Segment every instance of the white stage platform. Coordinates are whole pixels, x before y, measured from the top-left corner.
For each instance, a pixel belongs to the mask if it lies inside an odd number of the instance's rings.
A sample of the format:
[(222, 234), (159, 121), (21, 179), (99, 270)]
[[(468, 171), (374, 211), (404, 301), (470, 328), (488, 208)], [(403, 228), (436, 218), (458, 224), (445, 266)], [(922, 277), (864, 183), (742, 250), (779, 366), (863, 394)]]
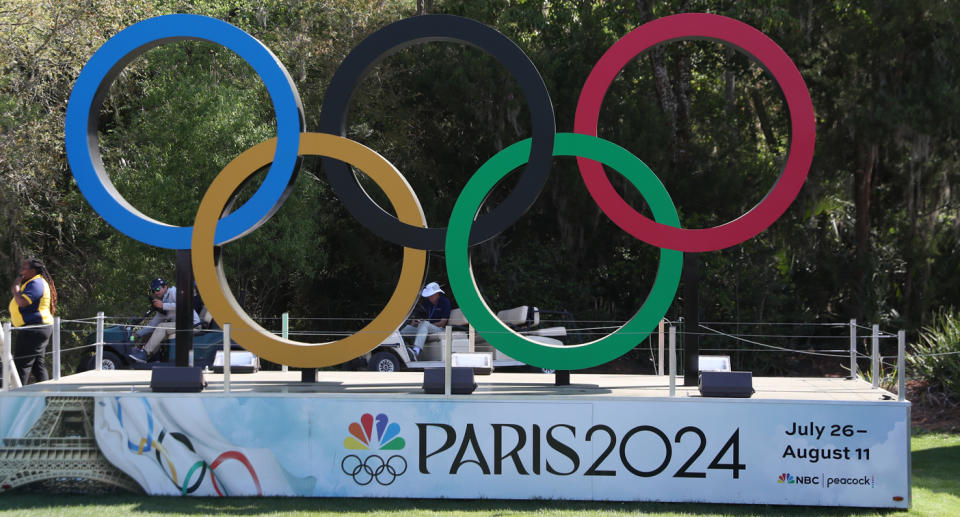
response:
[[(628, 398), (669, 397), (669, 380), (667, 376), (636, 375), (572, 374), (569, 386), (554, 386), (554, 374), (495, 372), (487, 376), (476, 376), (477, 390), (467, 398), (510, 396), (519, 396), (593, 398)], [(363, 394), (380, 396), (437, 397), (424, 394), (421, 388), (423, 372), (398, 372), (394, 373), (364, 372), (319, 371), (317, 383), (300, 383), (300, 372), (261, 371), (253, 374), (231, 374), (231, 395), (245, 395), (278, 393), (302, 396), (337, 394)], [(896, 395), (863, 381), (839, 378), (755, 377), (752, 384), (756, 393), (749, 400), (845, 401), (850, 402), (871, 402), (896, 400)], [(150, 393), (149, 387), (151, 372), (147, 370), (117, 370), (113, 371), (89, 371), (27, 386), (16, 392), (20, 394), (65, 392), (70, 393)], [(203, 394), (223, 394), (223, 374), (206, 373), (208, 385)], [(682, 387), (682, 378), (677, 379), (676, 394), (678, 398), (700, 397), (697, 387)]]
[(476, 377), (477, 390), (471, 395), (430, 395), (421, 391), (423, 372), (345, 372), (320, 370), (317, 383), (300, 383), (300, 371), (232, 374), (230, 392), (224, 390), (222, 374), (207, 374), (208, 387), (201, 393), (151, 393), (149, 371), (90, 371), (0, 394), (0, 492), (41, 484), (47, 490), (74, 486), (73, 491), (124, 490), (158, 495), (465, 498), (609, 500), (887, 507), (902, 508), (910, 505), (909, 403), (863, 381), (834, 378), (754, 378), (752, 398), (705, 398), (693, 387), (676, 386), (676, 397), (670, 397), (668, 377), (653, 376), (572, 374), (570, 386), (555, 386), (553, 374), (501, 373)]

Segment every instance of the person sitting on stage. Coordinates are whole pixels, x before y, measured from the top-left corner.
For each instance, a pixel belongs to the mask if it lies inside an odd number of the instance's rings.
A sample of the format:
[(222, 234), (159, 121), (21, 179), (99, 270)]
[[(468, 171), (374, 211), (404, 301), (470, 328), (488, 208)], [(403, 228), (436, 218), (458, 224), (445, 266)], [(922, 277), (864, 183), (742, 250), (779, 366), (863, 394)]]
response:
[[(135, 335), (138, 340), (150, 332), (152, 333), (148, 341), (144, 344), (137, 347), (128, 357), (140, 363), (148, 362), (157, 351), (164, 340), (176, 331), (176, 287), (168, 286), (162, 278), (157, 278), (151, 281), (150, 289), (152, 300), (152, 305), (156, 312), (148, 325), (137, 331)], [(193, 324), (195, 328), (200, 326), (201, 320), (194, 309), (193, 314)]]
[(413, 319), (399, 331), (403, 336), (415, 335), (414, 344), (410, 350), (415, 362), (429, 334), (442, 332), (448, 321), (451, 311), (451, 301), (443, 295), (444, 291), (439, 286), (438, 282), (429, 282), (421, 292), (422, 299), (420, 303), (420, 307), (423, 313), (423, 319)]

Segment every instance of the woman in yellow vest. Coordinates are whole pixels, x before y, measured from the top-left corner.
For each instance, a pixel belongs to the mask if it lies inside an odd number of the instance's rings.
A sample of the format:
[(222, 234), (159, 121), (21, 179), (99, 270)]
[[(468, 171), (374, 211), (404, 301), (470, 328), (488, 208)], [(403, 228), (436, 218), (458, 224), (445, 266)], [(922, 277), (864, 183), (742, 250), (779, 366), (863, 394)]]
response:
[(23, 385), (27, 385), (32, 371), (38, 383), (49, 379), (44, 355), (52, 333), (53, 316), (56, 306), (57, 294), (53, 280), (42, 261), (31, 257), (22, 263), (19, 276), (12, 287), (13, 297), (9, 307), (12, 323), (16, 328), (12, 333), (12, 345), (17, 370)]

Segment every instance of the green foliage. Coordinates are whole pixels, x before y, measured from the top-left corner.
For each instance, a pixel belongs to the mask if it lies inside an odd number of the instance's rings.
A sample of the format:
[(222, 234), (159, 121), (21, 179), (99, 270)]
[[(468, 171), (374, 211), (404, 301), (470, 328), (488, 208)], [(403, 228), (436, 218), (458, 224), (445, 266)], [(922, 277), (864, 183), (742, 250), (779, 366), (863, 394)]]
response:
[[(878, 386), (883, 389), (896, 393), (898, 388), (898, 369), (894, 365), (887, 366), (881, 361), (878, 367), (877, 380)], [(872, 369), (862, 369), (858, 367), (857, 372), (858, 377), (871, 384), (873, 383), (873, 374)], [(850, 371), (846, 367), (845, 370)]]
[(88, 316), (98, 292), (87, 270), (87, 265), (96, 263), (99, 253), (96, 243), (103, 234), (111, 232), (94, 213), (77, 189), (66, 163), (63, 140), (63, 122), (68, 94), (83, 64), (106, 39), (128, 25), (156, 13), (155, 2), (148, 0), (105, 0), (92, 3), (54, 3), (37, 0), (0, 0), (0, 160), (0, 261), (5, 279), (13, 279), (20, 257), (34, 254), (43, 258), (61, 289), (60, 312)]
[(911, 377), (923, 379), (931, 386), (941, 386), (949, 394), (960, 397), (960, 314), (954, 310), (938, 310), (935, 315), (931, 324), (923, 328), (919, 334), (919, 341), (913, 344), (911, 353), (907, 355), (907, 359)]
[[(650, 19), (687, 11), (712, 12), (739, 19), (764, 31), (795, 61), (809, 87), (817, 116), (817, 150), (808, 179), (796, 201), (770, 229), (734, 248), (701, 254), (700, 318), (713, 321), (874, 321), (915, 329), (930, 321), (933, 307), (956, 305), (960, 284), (960, 150), (956, 121), (960, 119), (960, 3), (934, 0), (911, 2), (797, 2), (793, 0), (612, 0), (604, 1), (438, 0), (424, 3), (434, 12), (468, 16), (499, 29), (529, 55), (548, 84), (559, 131), (571, 131), (580, 90), (595, 61), (620, 37)], [(36, 253), (45, 258), (61, 290), (61, 313), (68, 317), (139, 313), (145, 282), (152, 276), (174, 277), (174, 254), (132, 241), (102, 222), (77, 189), (63, 154), (63, 115), (70, 89), (83, 64), (101, 44), (124, 27), (153, 15), (176, 12), (204, 14), (231, 22), (264, 42), (289, 69), (304, 102), (307, 129), (314, 129), (328, 82), (343, 58), (362, 38), (391, 22), (414, 14), (415, 3), (396, 0), (267, 0), (254, 4), (237, 0), (101, 0), (77, 3), (0, 0), (0, 262), (11, 279), (19, 256)], [(600, 113), (599, 134), (637, 154), (656, 172), (677, 204), (685, 228), (704, 228), (734, 220), (762, 199), (777, 179), (790, 146), (789, 114), (773, 78), (743, 53), (713, 41), (668, 42), (630, 62), (609, 88)], [(209, 181), (237, 154), (275, 133), (272, 106), (259, 78), (236, 55), (212, 43), (180, 42), (160, 45), (132, 63), (112, 87), (101, 114), (101, 149), (111, 178), (128, 201), (143, 213), (170, 224), (189, 225)], [(430, 226), (444, 226), (462, 185), (487, 158), (531, 133), (527, 102), (504, 67), (476, 48), (448, 42), (429, 42), (399, 50), (372, 67), (351, 102), (346, 135), (386, 156), (414, 186)], [(642, 305), (654, 277), (659, 252), (612, 225), (585, 190), (574, 160), (561, 158), (532, 209), (503, 234), (473, 249), (473, 267), (488, 304), (497, 309), (522, 304), (568, 310), (583, 321), (624, 322)], [(318, 160), (308, 158), (289, 198), (267, 225), (223, 248), (229, 284), (251, 314), (264, 320), (290, 310), (294, 317), (358, 319), (302, 323), (315, 330), (342, 330), (376, 314), (394, 290), (401, 248), (376, 238), (349, 214), (328, 187)], [(643, 198), (614, 171), (608, 173), (616, 189), (639, 211), (647, 210)], [(516, 180), (513, 174), (494, 189), (482, 211), (497, 205)], [(428, 277), (446, 284), (442, 252), (433, 252)], [(756, 373), (786, 370), (782, 361), (756, 358)], [(373, 199), (390, 211), (384, 195), (358, 170), (357, 174)], [(684, 300), (678, 298), (668, 317), (684, 315)]]

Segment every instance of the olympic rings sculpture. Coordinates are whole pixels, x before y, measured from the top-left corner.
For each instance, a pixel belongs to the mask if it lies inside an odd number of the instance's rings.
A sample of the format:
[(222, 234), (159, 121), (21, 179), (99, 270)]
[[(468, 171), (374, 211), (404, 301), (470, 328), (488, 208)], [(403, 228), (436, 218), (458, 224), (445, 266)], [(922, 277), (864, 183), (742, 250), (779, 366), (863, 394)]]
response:
[[(375, 32), (355, 47), (336, 71), (325, 96), (316, 134), (305, 132), (302, 102), (290, 75), (272, 52), (249, 34), (225, 22), (202, 16), (181, 14), (151, 18), (124, 29), (96, 51), (78, 77), (67, 107), (65, 135), (68, 160), (81, 192), (108, 223), (134, 239), (157, 247), (192, 250), (193, 268), (199, 291), (215, 320), (236, 326), (236, 342), (264, 359), (291, 366), (316, 367), (339, 364), (372, 350), (403, 323), (416, 301), (425, 274), (427, 250), (445, 250), (450, 286), (467, 319), (492, 346), (523, 362), (539, 367), (571, 370), (599, 365), (623, 354), (648, 335), (670, 307), (678, 286), (683, 253), (718, 250), (746, 241), (770, 226), (792, 203), (806, 179), (812, 161), (815, 139), (814, 109), (805, 82), (788, 55), (766, 35), (744, 23), (718, 15), (693, 13), (665, 17), (637, 27), (609, 48), (590, 72), (576, 106), (574, 133), (557, 133), (551, 99), (538, 70), (521, 49), (498, 31), (471, 19), (448, 15), (426, 15), (395, 22)], [(735, 46), (769, 71), (783, 91), (792, 122), (788, 159), (775, 185), (756, 206), (734, 221), (708, 229), (682, 229), (672, 201), (656, 175), (639, 159), (621, 147), (597, 137), (598, 114), (608, 87), (627, 62), (657, 44), (684, 39), (704, 39)], [(110, 85), (128, 63), (151, 48), (172, 40), (204, 39), (228, 47), (249, 63), (263, 80), (275, 108), (278, 136), (243, 152), (220, 172), (203, 197), (193, 227), (174, 227), (143, 215), (122, 198), (110, 181), (99, 153), (97, 128), (100, 108)], [(525, 213), (536, 200), (548, 176), (551, 158), (560, 155), (575, 156), (589, 193), (615, 224), (636, 238), (661, 248), (660, 262), (652, 291), (637, 313), (615, 333), (587, 344), (559, 347), (539, 343), (511, 331), (498, 320), (480, 296), (470, 265), (469, 246), (496, 236)], [(532, 137), (500, 151), (477, 170), (457, 199), (447, 228), (428, 228), (418, 199), (401, 173), (376, 152), (344, 138), (349, 104), (360, 81), (381, 59), (405, 47), (429, 41), (451, 41), (470, 44), (493, 56), (511, 72), (523, 91), (531, 112)], [(404, 246), (401, 279), (383, 311), (360, 332), (331, 343), (311, 344), (276, 338), (240, 310), (220, 266), (218, 246), (254, 231), (278, 209), (290, 192), (304, 154), (321, 156), (333, 191), (360, 223), (386, 240)], [(651, 208), (653, 221), (633, 209), (614, 191), (600, 163), (611, 166), (637, 187)], [(485, 195), (510, 169), (525, 166), (514, 190), (490, 213), (477, 217)], [(269, 172), (256, 193), (238, 209), (221, 218), (242, 181), (269, 163)], [(387, 195), (398, 216), (391, 216), (366, 195), (347, 163), (370, 175)], [(351, 470), (353, 476), (375, 470), (363, 463)]]
[[(355, 481), (359, 486), (365, 486), (376, 480), (379, 485), (386, 486), (392, 484), (396, 478), (404, 474), (407, 469), (407, 462), (401, 455), (392, 455), (386, 461), (379, 455), (373, 454), (361, 461), (358, 456), (351, 454), (344, 457), (341, 463), (341, 470)], [(348, 462), (351, 466), (348, 469)], [(376, 466), (371, 465), (376, 462)]]

